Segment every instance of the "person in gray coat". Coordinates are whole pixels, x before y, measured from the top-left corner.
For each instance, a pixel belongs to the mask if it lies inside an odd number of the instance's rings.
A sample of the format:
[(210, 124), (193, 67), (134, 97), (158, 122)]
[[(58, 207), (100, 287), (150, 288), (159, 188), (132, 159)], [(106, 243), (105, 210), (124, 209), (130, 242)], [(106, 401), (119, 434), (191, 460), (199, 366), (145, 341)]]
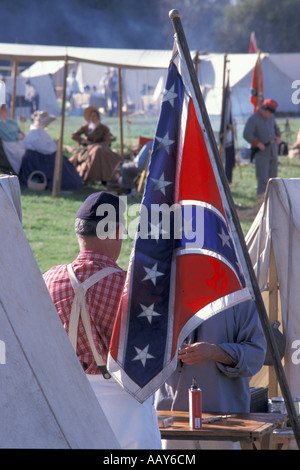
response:
[(254, 158), (256, 171), (257, 185), (257, 195), (259, 199), (263, 196), (269, 179), (277, 177), (278, 165), (278, 145), (281, 139), (281, 132), (276, 122), (274, 114), (279, 104), (274, 99), (266, 99), (258, 110), (247, 120), (243, 134), (244, 139), (251, 144), (251, 159)]
[[(210, 317), (202, 323), (187, 337), (178, 354), (178, 367), (155, 394), (155, 406), (157, 410), (189, 411), (189, 396), (188, 391), (195, 377), (197, 386), (202, 390), (202, 411), (224, 414), (241, 412), (246, 413), (250, 412), (251, 395), (250, 391), (249, 378), (257, 373), (263, 365), (266, 353), (266, 342), (259, 316), (254, 301), (248, 300)], [(237, 448), (229, 444), (223, 447), (220, 442), (212, 443), (195, 441), (189, 444), (176, 440), (172, 441), (163, 441), (163, 449), (201, 448), (205, 449), (216, 448)]]

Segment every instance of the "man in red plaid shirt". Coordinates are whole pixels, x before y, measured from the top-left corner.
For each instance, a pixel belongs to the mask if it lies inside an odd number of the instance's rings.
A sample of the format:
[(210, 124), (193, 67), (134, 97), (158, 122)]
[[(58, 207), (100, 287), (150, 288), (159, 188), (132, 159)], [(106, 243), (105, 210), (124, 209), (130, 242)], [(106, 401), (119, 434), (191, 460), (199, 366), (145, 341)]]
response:
[(127, 274), (117, 264), (122, 244), (122, 235), (125, 224), (124, 213), (125, 205), (119, 197), (103, 191), (90, 195), (78, 210), (75, 220), (75, 232), (79, 243), (80, 251), (76, 259), (69, 265), (54, 266), (44, 274), (44, 279), (64, 327), (70, 338), (80, 362), (122, 448), (150, 448), (161, 448), (160, 434), (152, 397), (141, 405), (113, 379), (106, 370), (106, 360), (115, 319), (125, 280)]

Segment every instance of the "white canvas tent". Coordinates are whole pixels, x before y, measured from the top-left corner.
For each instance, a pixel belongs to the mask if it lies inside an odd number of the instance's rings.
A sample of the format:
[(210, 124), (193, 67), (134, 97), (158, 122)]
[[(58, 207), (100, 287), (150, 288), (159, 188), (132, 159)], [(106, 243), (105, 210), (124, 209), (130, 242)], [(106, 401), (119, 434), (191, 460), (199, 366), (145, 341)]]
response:
[[(147, 68), (143, 69), (124, 68), (122, 71), (122, 105), (134, 111), (144, 110), (145, 106), (142, 89), (146, 87), (150, 89), (148, 107), (154, 106), (158, 108), (162, 94), (163, 86), (158, 87), (160, 83), (165, 83), (166, 69), (151, 69)], [(81, 93), (83, 93), (85, 85), (89, 85), (91, 89), (94, 85), (97, 90), (97, 94), (104, 96), (103, 88), (101, 84), (110, 67), (105, 65), (101, 65), (87, 62), (68, 62), (68, 74), (71, 68), (76, 71), (76, 79)], [(56, 90), (62, 90), (63, 78), (64, 61), (37, 61), (20, 73), (20, 77), (30, 78), (33, 82), (43, 75), (51, 76), (52, 82)], [(159, 87), (159, 93), (155, 94)]]
[(117, 449), (119, 445), (111, 428), (86, 377), (60, 320), (22, 228), (20, 190), (17, 177), (3, 176), (0, 179), (0, 236), (1, 240), (0, 255), (1, 262), (0, 281), (0, 407), (1, 416), (0, 437), (0, 448), (87, 449)]
[[(160, 79), (166, 77), (166, 69), (134, 69), (131, 68), (122, 70), (122, 104), (134, 105), (133, 109), (136, 111), (143, 109), (146, 105), (143, 101), (143, 88), (150, 89), (149, 95), (152, 97)], [(99, 91), (103, 91), (99, 88), (99, 84), (107, 72), (108, 67), (99, 65), (80, 62), (77, 67), (76, 78), (82, 92), (85, 85), (96, 86)], [(152, 99), (149, 107), (155, 103), (160, 104), (161, 93), (154, 102)], [(166, 83), (164, 79), (162, 83)], [(147, 91), (145, 94), (148, 95)]]
[[(268, 305), (270, 320), (272, 324), (277, 315), (282, 323), (283, 332), (286, 338), (286, 352), (284, 358), (284, 370), (292, 396), (300, 396), (300, 376), (299, 372), (300, 356), (300, 314), (299, 310), (300, 300), (299, 278), (300, 256), (300, 205), (299, 201), (300, 179), (284, 179), (277, 178), (269, 180), (264, 202), (246, 237), (246, 242), (260, 289), (268, 294), (269, 299), (265, 301)], [(269, 382), (269, 367), (265, 366), (253, 381), (256, 386), (267, 386)], [(278, 299), (277, 304), (277, 288), (279, 288)], [(270, 312), (275, 307), (276, 312)], [(277, 389), (272, 385), (272, 391)]]
[[(35, 76), (31, 77), (27, 76), (36, 89), (39, 96), (39, 109), (43, 110), (56, 117), (60, 116), (61, 110), (55, 95), (53, 84), (51, 78), (48, 74)], [(25, 85), (27, 78), (22, 75), (16, 78), (16, 89), (15, 112), (15, 117), (18, 118), (22, 115), (30, 119), (30, 107), (24, 107), (21, 98), (25, 96)], [(13, 93), (13, 77), (6, 78), (6, 92), (12, 95)]]
[[(292, 102), (292, 94), (294, 90), (291, 84), (300, 77), (300, 54), (273, 54), (261, 53), (261, 64), (265, 98), (274, 98), (279, 104), (278, 111), (288, 113), (297, 113), (299, 109), (298, 105)], [(227, 62), (226, 67), (229, 72), (229, 76), (232, 93), (232, 104), (233, 116), (250, 116), (254, 108), (250, 102), (250, 91), (253, 69), (257, 59), (257, 54), (226, 54)], [(199, 56), (198, 77), (205, 100), (206, 107), (210, 115), (220, 115), (221, 113), (223, 86), (224, 54), (208, 54), (208, 56)]]

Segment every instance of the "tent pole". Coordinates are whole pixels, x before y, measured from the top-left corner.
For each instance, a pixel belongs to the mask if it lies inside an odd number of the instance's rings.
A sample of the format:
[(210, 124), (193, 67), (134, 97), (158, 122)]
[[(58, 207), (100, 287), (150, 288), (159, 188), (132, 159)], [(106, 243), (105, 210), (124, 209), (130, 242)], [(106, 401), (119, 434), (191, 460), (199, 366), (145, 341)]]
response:
[(244, 237), (236, 211), (229, 186), (221, 160), (214, 135), (208, 115), (193, 65), (183, 29), (181, 23), (180, 16), (177, 10), (171, 10), (169, 15), (181, 46), (189, 72), (191, 81), (202, 116), (207, 133), (212, 149), (223, 187), (230, 209), (231, 215), (243, 252), (249, 275), (251, 280), (252, 288), (254, 293), (256, 306), (270, 351), (278, 380), (286, 406), (291, 426), (294, 432), (294, 437), (300, 450), (300, 432), (299, 421), (286, 378), (282, 365), (277, 345), (266, 311), (258, 284), (247, 248)]
[[(269, 271), (269, 319), (272, 326), (277, 319), (278, 321), (278, 282), (276, 265), (273, 246), (273, 243), (271, 242), (270, 252)], [(273, 366), (269, 366), (269, 396), (273, 397), (278, 396), (279, 392), (278, 387), (278, 383), (275, 372)]]
[(118, 71), (118, 88), (119, 94), (118, 92), (119, 98), (119, 117), (120, 137), (120, 154), (122, 158), (124, 153), (123, 146), (123, 121), (122, 106), (123, 102), (122, 91), (122, 82), (121, 69), (119, 66)]
[(60, 134), (57, 145), (57, 149), (55, 161), (54, 176), (53, 180), (52, 197), (54, 198), (60, 194), (61, 184), (62, 169), (63, 157), (63, 144), (64, 122), (65, 117), (66, 95), (66, 89), (68, 66), (68, 60), (66, 56), (64, 66), (64, 78), (63, 87), (62, 106), (61, 113), (60, 130)]
[(15, 60), (13, 66), (13, 89), (11, 107), (11, 118), (14, 119), (15, 117), (16, 98), (16, 86), (17, 76), (18, 64), (17, 60)]

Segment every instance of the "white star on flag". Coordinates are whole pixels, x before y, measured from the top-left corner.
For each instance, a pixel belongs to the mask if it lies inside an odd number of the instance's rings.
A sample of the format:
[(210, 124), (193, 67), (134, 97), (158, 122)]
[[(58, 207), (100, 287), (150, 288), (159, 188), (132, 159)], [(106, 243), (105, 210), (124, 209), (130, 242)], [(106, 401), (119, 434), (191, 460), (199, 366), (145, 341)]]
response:
[(147, 273), (148, 274), (144, 277), (143, 281), (148, 279), (152, 281), (155, 286), (156, 284), (156, 278), (160, 276), (164, 275), (164, 273), (158, 272), (157, 269), (157, 263), (151, 268), (144, 267), (144, 268)]
[(151, 305), (147, 307), (147, 306), (140, 304), (140, 305), (142, 309), (144, 311), (137, 316), (142, 317), (146, 317), (148, 320), (151, 325), (153, 315), (154, 316), (160, 316), (160, 314), (154, 311), (154, 304)]
[(142, 350), (139, 348), (135, 347), (137, 354), (132, 360), (140, 360), (142, 363), (145, 368), (146, 360), (150, 358), (154, 358), (155, 357), (150, 354), (148, 354), (149, 345), (148, 345)]
[(157, 150), (164, 148), (169, 154), (169, 149), (170, 145), (171, 145), (175, 142), (174, 140), (170, 140), (168, 136), (168, 132), (162, 137), (160, 137), (156, 136), (156, 140), (157, 139), (159, 143), (156, 149)]
[(164, 93), (162, 101), (168, 101), (173, 108), (174, 105), (174, 99), (179, 95), (176, 93), (174, 93), (175, 85), (173, 84), (171, 88), (168, 90), (166, 89)]
[(151, 179), (155, 184), (153, 190), (154, 191), (160, 190), (163, 194), (164, 195), (166, 195), (165, 191), (165, 187), (173, 183), (170, 181), (165, 181), (164, 177), (164, 173), (163, 172), (159, 178), (160, 179), (151, 178)]
[(224, 232), (224, 230), (222, 227), (222, 231), (221, 235), (219, 232), (218, 236), (221, 238), (222, 242), (222, 243), (223, 248), (226, 244), (230, 249), (231, 247), (229, 241), (230, 240), (230, 236)]

